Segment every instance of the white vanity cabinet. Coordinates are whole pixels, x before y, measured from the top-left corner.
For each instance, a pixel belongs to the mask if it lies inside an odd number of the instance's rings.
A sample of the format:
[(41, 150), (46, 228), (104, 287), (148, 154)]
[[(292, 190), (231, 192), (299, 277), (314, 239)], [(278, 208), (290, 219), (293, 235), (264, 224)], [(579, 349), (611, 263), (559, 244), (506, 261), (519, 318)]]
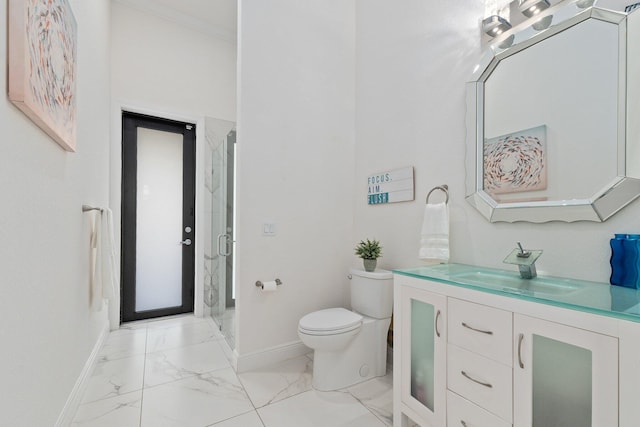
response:
[[(394, 347), (403, 346), (403, 352), (394, 353), (399, 363), (394, 363), (394, 378), (399, 378), (404, 386), (397, 390), (401, 395), (400, 400), (394, 395), (395, 400), (402, 401), (405, 407), (404, 413), (408, 415), (413, 419), (428, 423), (433, 426), (444, 425), (446, 418), (446, 317), (446, 297), (413, 287), (396, 286), (394, 297), (394, 321), (401, 329), (394, 335)], [(394, 411), (394, 425), (408, 427), (406, 415), (402, 419), (401, 412)]]
[(514, 389), (514, 427), (537, 427), (560, 426), (567, 427), (596, 426), (618, 426), (618, 338), (539, 319), (516, 314), (514, 318), (515, 344)]
[[(591, 305), (580, 311), (559, 297), (557, 302), (544, 293), (544, 299), (530, 290), (524, 295), (475, 284), (471, 285), (460, 280), (447, 283), (446, 274), (431, 274), (431, 269), (457, 271), (465, 266), (420, 268), (423, 278), (413, 270), (396, 271), (394, 313), (397, 328), (394, 337), (394, 427), (457, 427), (636, 427), (640, 425), (640, 405), (637, 398), (640, 387), (640, 312), (637, 322), (626, 320), (625, 314), (603, 315)], [(620, 303), (619, 297), (640, 299), (640, 292), (619, 291), (602, 284), (594, 284), (585, 301), (603, 300), (612, 306)], [(635, 301), (622, 301), (625, 307)]]
[(477, 405), (476, 412), (481, 408), (494, 416), (482, 423), (470, 415), (464, 416), (449, 408), (448, 426), (493, 426), (500, 425), (511, 426), (513, 418), (512, 329), (513, 324), (511, 312), (455, 298), (448, 297), (448, 323), (449, 331), (447, 353), (447, 387), (450, 392), (468, 401), (470, 409)]

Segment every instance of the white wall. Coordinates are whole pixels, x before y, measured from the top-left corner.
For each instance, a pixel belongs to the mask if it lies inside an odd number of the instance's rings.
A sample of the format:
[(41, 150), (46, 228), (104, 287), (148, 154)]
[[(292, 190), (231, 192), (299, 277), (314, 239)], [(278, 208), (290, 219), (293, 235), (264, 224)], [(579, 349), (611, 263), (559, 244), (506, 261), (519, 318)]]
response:
[(204, 116), (235, 121), (236, 107), (236, 43), (213, 36), (210, 32), (202, 32), (131, 7), (114, 0), (112, 6), (111, 42), (112, 64), (112, 138), (111, 161), (111, 199), (115, 215), (116, 239), (120, 243), (121, 175), (121, 110), (127, 110), (172, 119), (197, 123), (196, 158), (196, 255), (197, 259), (196, 278), (196, 313), (201, 314), (203, 310), (204, 239), (198, 238), (205, 229), (202, 221), (205, 217), (204, 204), (204, 171)]
[[(0, 128), (3, 132), (0, 159), (0, 193), (2, 197), (2, 210), (0, 214), (0, 266), (2, 286), (0, 336), (0, 375), (3, 392), (0, 401), (0, 426), (50, 426), (54, 425), (100, 334), (106, 326), (105, 312), (96, 313), (89, 311), (89, 230), (91, 214), (82, 214), (81, 204), (108, 205), (109, 106), (109, 58), (108, 37), (110, 13), (108, 0), (84, 1), (75, 0), (71, 3), (78, 25), (78, 78), (77, 85), (78, 132), (77, 153), (66, 153), (3, 96), (0, 102)], [(6, 31), (0, 33), (0, 58), (6, 58)], [(0, 1), (0, 22), (7, 22), (6, 0)], [(6, 68), (4, 64), (0, 69), (0, 81), (6, 82)]]
[[(465, 109), (465, 84), (481, 55), (479, 22), (484, 11), (484, 1), (455, 0), (444, 2), (437, 0), (407, 0), (401, 7), (383, 0), (359, 0), (357, 9), (356, 134), (357, 148), (355, 224), (356, 236), (375, 236), (382, 240), (385, 255), (380, 264), (386, 268), (411, 267), (423, 264), (417, 257), (425, 196), (435, 185), (448, 184), (450, 188), (451, 230), (451, 262), (455, 262), (510, 269), (501, 262), (519, 239), (526, 247), (543, 249), (544, 253), (537, 263), (539, 273), (593, 280), (607, 283), (609, 278), (609, 240), (615, 232), (637, 232), (640, 228), (640, 204), (636, 201), (604, 223), (490, 223), (464, 201)], [(411, 165), (415, 167), (416, 201), (389, 205), (367, 206), (364, 196), (366, 177), (370, 173)]]
[[(354, 34), (355, 10), (353, 1), (331, 0), (320, 2), (300, 2), (296, 0), (241, 0), (239, 14), (239, 67), (238, 130), (236, 282), (238, 301), (239, 334), (236, 348), (241, 358), (252, 353), (298, 341), (297, 326), (299, 318), (310, 311), (348, 303), (348, 269), (352, 260), (353, 235), (354, 93)], [(272, 280), (279, 277), (284, 283), (276, 293), (263, 294), (254, 285), (257, 280)], [(262, 235), (263, 222), (276, 223), (277, 236), (268, 237)]]
[(112, 45), (112, 91), (114, 102), (135, 105), (148, 109), (180, 115), (207, 116), (235, 121), (236, 108), (236, 48), (235, 44), (125, 5), (113, 0), (112, 7), (111, 41)]

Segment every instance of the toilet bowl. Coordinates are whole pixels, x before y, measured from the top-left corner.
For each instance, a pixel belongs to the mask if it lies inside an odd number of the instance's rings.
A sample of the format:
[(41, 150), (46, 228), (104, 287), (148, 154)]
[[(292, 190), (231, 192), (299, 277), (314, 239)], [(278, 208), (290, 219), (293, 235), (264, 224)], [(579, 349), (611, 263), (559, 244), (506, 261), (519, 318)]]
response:
[(393, 281), (391, 272), (384, 270), (369, 272), (354, 269), (350, 271), (352, 310), (341, 308), (330, 308), (309, 313), (300, 319), (298, 327), (298, 334), (302, 342), (314, 351), (313, 384), (314, 388), (323, 391), (337, 390), (386, 373), (386, 338), (391, 319), (393, 300)]
[(358, 334), (362, 326), (363, 317), (357, 314), (343, 308), (331, 308), (314, 312), (305, 316), (300, 320), (298, 328), (299, 334), (304, 336), (303, 342), (310, 348), (333, 352), (343, 350)]

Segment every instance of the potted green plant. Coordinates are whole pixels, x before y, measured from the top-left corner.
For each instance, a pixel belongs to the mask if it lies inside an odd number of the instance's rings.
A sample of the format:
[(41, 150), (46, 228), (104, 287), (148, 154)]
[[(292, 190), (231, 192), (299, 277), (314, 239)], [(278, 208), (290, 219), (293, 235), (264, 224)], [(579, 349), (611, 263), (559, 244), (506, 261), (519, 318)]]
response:
[(372, 272), (375, 270), (377, 263), (377, 258), (382, 257), (382, 247), (379, 241), (366, 239), (361, 241), (355, 248), (355, 254), (364, 260), (363, 261), (364, 267), (366, 272)]

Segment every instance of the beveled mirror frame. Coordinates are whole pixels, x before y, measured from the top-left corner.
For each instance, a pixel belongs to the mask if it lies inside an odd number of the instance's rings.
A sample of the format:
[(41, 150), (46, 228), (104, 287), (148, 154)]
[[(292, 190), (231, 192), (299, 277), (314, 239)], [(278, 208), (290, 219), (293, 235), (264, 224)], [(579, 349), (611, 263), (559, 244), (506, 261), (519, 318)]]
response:
[[(536, 31), (531, 25), (521, 30), (517, 27), (500, 37), (484, 56), (467, 84), (467, 109), (466, 200), (491, 222), (511, 222), (522, 221), (538, 223), (553, 221), (592, 221), (603, 222), (640, 196), (640, 124), (640, 36), (640, 12), (628, 14), (594, 7), (582, 9), (574, 2), (544, 11), (539, 17), (552, 14), (555, 24), (542, 31)], [(499, 203), (483, 190), (484, 161), (483, 157), (484, 133), (484, 84), (500, 61), (588, 19), (595, 19), (616, 24), (618, 28), (619, 52), (618, 111), (617, 176), (588, 199)], [(505, 47), (504, 40), (513, 41)]]

